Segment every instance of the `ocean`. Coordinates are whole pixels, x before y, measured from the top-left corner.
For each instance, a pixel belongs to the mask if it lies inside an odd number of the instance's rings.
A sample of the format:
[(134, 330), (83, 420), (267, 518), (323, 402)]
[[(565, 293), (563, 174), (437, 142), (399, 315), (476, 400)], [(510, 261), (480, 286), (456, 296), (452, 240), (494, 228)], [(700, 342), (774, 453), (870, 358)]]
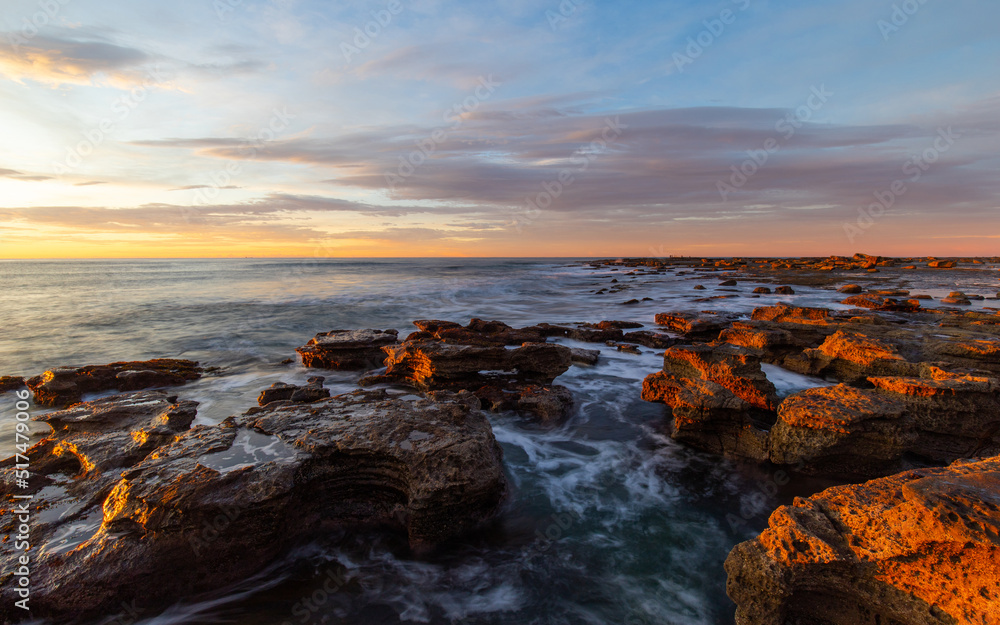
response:
[[(289, 623), (577, 624), (602, 623), (697, 625), (733, 623), (734, 608), (725, 595), (724, 559), (734, 545), (761, 532), (773, 508), (824, 487), (823, 483), (732, 462), (682, 446), (665, 435), (665, 407), (640, 401), (641, 379), (662, 367), (662, 354), (646, 347), (636, 356), (606, 346), (559, 340), (563, 344), (602, 350), (597, 366), (576, 366), (556, 380), (573, 391), (577, 405), (566, 423), (547, 428), (515, 414), (490, 414), (495, 434), (504, 449), (512, 499), (495, 523), (431, 555), (415, 558), (395, 536), (344, 534), (305, 547), (246, 582), (203, 597), (184, 598), (160, 615), (138, 621), (127, 613), (107, 616), (101, 623), (157, 625), (199, 623), (282, 625)], [(355, 328), (397, 328), (405, 338), (415, 319), (439, 319), (467, 323), (473, 316), (515, 325), (633, 319), (652, 328), (654, 313), (678, 310), (725, 310), (748, 315), (754, 307), (780, 302), (838, 308), (839, 295), (829, 289), (795, 286), (796, 296), (747, 297), (756, 283), (740, 281), (738, 298), (694, 302), (715, 289), (717, 274), (692, 271), (637, 278), (605, 266), (595, 269), (573, 259), (377, 259), (228, 259), (220, 260), (0, 261), (0, 375), (34, 375), (51, 367), (164, 357), (193, 359), (218, 370), (171, 393), (200, 402), (197, 423), (214, 424), (256, 405), (258, 392), (277, 381), (300, 383), (312, 375), (325, 375), (333, 394), (354, 390), (361, 372), (322, 372), (283, 362), (318, 332)], [(953, 290), (996, 296), (996, 266), (979, 271), (894, 280), (891, 270), (885, 273), (886, 286), (900, 285), (939, 297)], [(8, 457), (14, 450), (14, 395), (0, 395), (0, 453)], [(825, 382), (769, 367), (767, 373), (784, 394)], [(596, 295), (614, 279), (632, 287), (619, 293)], [(345, 580), (334, 594), (322, 590), (331, 575)], [(36, 423), (37, 438), (49, 428)], [(623, 301), (651, 298), (626, 307)]]

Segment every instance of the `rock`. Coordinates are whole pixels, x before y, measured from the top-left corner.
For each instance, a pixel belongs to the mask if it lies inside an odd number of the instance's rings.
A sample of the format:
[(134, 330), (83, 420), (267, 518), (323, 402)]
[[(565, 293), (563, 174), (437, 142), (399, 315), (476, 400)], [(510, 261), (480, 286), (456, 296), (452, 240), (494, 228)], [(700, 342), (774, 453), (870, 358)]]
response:
[(626, 306), (639, 304), (640, 300), (636, 299), (632, 299), (624, 302), (623, 301), (621, 305), (626, 305)]
[[(358, 381), (362, 387), (381, 383), (400, 384), (422, 391), (449, 390), (464, 390), (473, 391), (490, 406), (505, 410), (542, 405), (537, 401), (519, 401), (529, 387), (551, 387), (554, 378), (568, 370), (573, 359), (570, 348), (550, 343), (527, 343), (516, 349), (508, 349), (503, 346), (483, 346), (446, 343), (442, 341), (423, 339), (386, 347), (386, 373), (379, 375), (368, 376)], [(544, 392), (557, 400), (566, 396), (561, 387), (552, 387), (558, 390)], [(545, 414), (551, 411), (545, 406)]]
[(948, 269), (956, 267), (956, 261), (936, 260), (929, 263), (927, 267), (936, 268), (941, 268)]
[(646, 346), (655, 349), (666, 349), (676, 344), (677, 339), (666, 334), (650, 331), (637, 331), (624, 334), (621, 340), (627, 343), (633, 343)]
[(675, 346), (664, 353), (664, 370), (650, 375), (644, 380), (642, 396), (645, 401), (666, 403), (671, 409), (670, 435), (677, 440), (711, 452), (763, 461), (767, 459), (767, 429), (774, 420), (773, 411), (778, 402), (776, 390), (760, 369), (760, 359), (751, 353), (731, 345), (714, 343), (706, 345)]
[[(858, 307), (882, 311), (915, 312), (914, 307), (908, 303), (900, 303), (893, 299), (886, 298), (869, 292), (868, 294), (856, 295), (843, 300), (842, 304)], [(918, 305), (915, 309), (920, 309)]]
[(678, 312), (676, 313), (660, 313), (655, 316), (655, 322), (659, 325), (663, 325), (678, 333), (688, 336), (695, 336), (714, 337), (728, 325), (729, 320), (726, 316), (704, 313), (699, 314)]
[(772, 411), (776, 409), (778, 402), (777, 393), (773, 384), (767, 379), (760, 366), (760, 358), (746, 350), (727, 343), (712, 343), (683, 346), (676, 346), (669, 349), (664, 353), (664, 371), (679, 377), (699, 378), (719, 384), (750, 405), (763, 410)]
[(642, 400), (663, 403), (670, 407), (669, 435), (676, 440), (694, 447), (727, 456), (762, 461), (768, 459), (767, 436), (768, 420), (750, 405), (719, 384), (699, 378), (686, 378), (659, 371), (646, 377), (643, 382)]
[(771, 294), (772, 290), (768, 287), (758, 287), (753, 290), (753, 293), (758, 294)]
[(910, 292), (904, 289), (878, 289), (870, 291), (872, 294), (890, 297), (909, 296)]
[(604, 343), (610, 340), (622, 340), (624, 333), (619, 329), (610, 328), (602, 329), (593, 324), (582, 324), (578, 327), (557, 326), (543, 323), (533, 327), (541, 333), (543, 338), (538, 342), (544, 342), (545, 337), (560, 336), (585, 342)]
[(789, 286), (779, 286), (774, 290), (775, 294), (782, 295), (794, 295), (795, 291)]
[(324, 377), (311, 377), (306, 386), (299, 386), (278, 382), (262, 392), (258, 398), (258, 405), (264, 406), (277, 401), (288, 401), (296, 403), (309, 403), (330, 397), (330, 390), (323, 387)]
[(808, 349), (803, 352), (803, 358), (808, 362), (808, 366), (799, 372), (808, 375), (824, 377), (832, 377), (843, 382), (854, 383), (869, 376), (890, 375), (919, 375), (920, 365), (908, 362), (891, 343), (859, 333), (840, 330), (827, 338), (817, 349)]
[(906, 468), (906, 457), (915, 457), (931, 462), (946, 463), (960, 458), (1000, 453), (1000, 383), (996, 379), (950, 374), (931, 367), (928, 378), (904, 377), (870, 377), (873, 390), (860, 390), (843, 385), (808, 390), (788, 397), (778, 410), (778, 419), (770, 435), (771, 462), (798, 465), (803, 471), (848, 479), (864, 479), (883, 475)]
[[(359, 392), (309, 404), (271, 404), (214, 427), (194, 427), (124, 472), (113, 471), (112, 489), (92, 477), (68, 483), (76, 496), (57, 501), (69, 506), (58, 521), (33, 527), (33, 542), (41, 548), (32, 558), (32, 617), (96, 619), (134, 601), (146, 609), (161, 608), (177, 600), (244, 580), (299, 546), (339, 531), (382, 528), (404, 532), (415, 549), (428, 549), (472, 530), (495, 515), (507, 493), (500, 448), (475, 396), (446, 393), (412, 402), (391, 398), (384, 392)], [(5, 582), (2, 590), (4, 621), (10, 621), (15, 589)], [(0, 546), (5, 571), (12, 571), (13, 541)], [(58, 550), (57, 535), (82, 542), (73, 549)], [(76, 526), (89, 527), (84, 535), (73, 537)], [(183, 575), (165, 575), (164, 571), (184, 571)]]
[(195, 361), (171, 359), (155, 359), (150, 361), (120, 362), (94, 366), (53, 368), (24, 382), (33, 391), (35, 403), (45, 406), (66, 406), (80, 401), (83, 394), (115, 390), (121, 391), (146, 389), (155, 387), (180, 385), (200, 378), (204, 370)]
[[(139, 391), (131, 393), (107, 397), (76, 405), (68, 409), (41, 415), (36, 420), (48, 423), (54, 432), (39, 444), (53, 456), (77, 463), (69, 471), (70, 475), (99, 474), (136, 464), (157, 448), (174, 440), (179, 433), (187, 430), (196, 416), (197, 402), (181, 401), (163, 391)], [(45, 473), (44, 468), (32, 467), (36, 472)], [(39, 459), (38, 464), (43, 464), (50, 459)], [(52, 445), (49, 449), (46, 441), (51, 441)]]
[(772, 328), (757, 322), (735, 322), (720, 334), (719, 340), (736, 346), (758, 350), (762, 350), (769, 354), (786, 353), (800, 350), (806, 345), (796, 340), (792, 332), (781, 328)]
[(626, 321), (602, 321), (595, 325), (585, 324), (585, 327), (591, 327), (602, 330), (613, 330), (634, 329), (643, 327), (642, 323)]
[(919, 294), (912, 296), (913, 299), (922, 300), (933, 300), (933, 297), (929, 295), (925, 294)]
[(942, 304), (965, 305), (971, 305), (971, 301), (964, 297), (953, 297), (949, 296), (940, 300)]
[(706, 287), (702, 285), (697, 285), (692, 288), (695, 290), (706, 290)]
[(398, 330), (385, 330), (363, 329), (361, 330), (337, 330), (318, 334), (305, 345), (296, 349), (305, 367), (338, 370), (361, 370), (382, 367), (385, 357), (382, 347), (398, 344)]
[(23, 377), (17, 376), (0, 376), (0, 393), (6, 392), (19, 389), (25, 386), (25, 381)]
[(594, 350), (575, 348), (570, 348), (571, 361), (574, 363), (589, 365), (595, 365), (598, 363), (600, 356), (600, 350)]
[(481, 346), (445, 343), (439, 340), (416, 340), (385, 348), (387, 370), (385, 374), (362, 379), (361, 385), (385, 382), (404, 384), (422, 390), (449, 390), (460, 389), (473, 390), (493, 379), (519, 380), (548, 384), (568, 369), (571, 363), (570, 348), (549, 343), (527, 343), (517, 349), (509, 350), (501, 346)]
[(610, 347), (614, 347), (617, 351), (621, 352), (628, 353), (635, 355), (639, 355), (642, 353), (640, 349), (634, 345), (626, 344), (620, 344), (610, 341), (606, 344)]
[[(537, 327), (517, 329), (499, 321), (485, 321), (474, 317), (467, 326), (463, 327), (456, 323), (435, 321), (434, 322), (418, 321), (413, 323), (422, 331), (430, 335), (422, 338), (434, 338), (449, 343), (486, 346), (515, 345), (531, 342), (545, 342), (546, 333)], [(411, 335), (407, 340), (417, 338)]]
[(739, 625), (785, 625), (791, 623), (822, 623), (826, 625), (942, 625), (958, 623), (985, 625), (1000, 622), (1000, 544), (1000, 460), (995, 458), (974, 462), (958, 462), (947, 468), (913, 470), (858, 485), (834, 487), (807, 499), (800, 499), (773, 512), (767, 529), (756, 538), (735, 547), (724, 565), (728, 574), (727, 593), (738, 606), (736, 620)]
[(529, 385), (514, 385), (507, 388), (491, 385), (484, 386), (474, 392), (485, 408), (495, 412), (511, 410), (529, 414), (544, 423), (552, 423), (560, 421), (569, 415), (574, 403), (572, 393), (568, 388), (558, 385), (550, 385), (544, 386), (527, 384)]
[(854, 284), (848, 284), (850, 285), (845, 285), (839, 288), (838, 292), (846, 294), (861, 294), (864, 290), (861, 286)]
[(830, 323), (831, 319), (830, 311), (826, 309), (787, 306), (789, 305), (780, 304), (775, 306), (758, 308), (753, 311), (751, 317), (755, 321), (766, 321), (812, 325), (826, 325)]
[(738, 282), (735, 280), (729, 279), (731, 280), (726, 280), (720, 283), (718, 286), (723, 287), (730, 287), (737, 286)]

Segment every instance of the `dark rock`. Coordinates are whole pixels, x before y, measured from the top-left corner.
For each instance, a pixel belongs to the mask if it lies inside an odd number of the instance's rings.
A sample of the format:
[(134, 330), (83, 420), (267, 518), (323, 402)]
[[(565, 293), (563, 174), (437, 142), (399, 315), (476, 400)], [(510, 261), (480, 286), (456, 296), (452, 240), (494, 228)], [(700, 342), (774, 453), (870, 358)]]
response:
[(577, 348), (570, 348), (571, 360), (574, 363), (589, 365), (595, 365), (598, 363), (600, 356), (600, 351), (598, 350), (581, 349)]
[(314, 377), (309, 379), (307, 385), (298, 386), (280, 382), (272, 384), (268, 389), (262, 391), (258, 399), (258, 405), (264, 406), (277, 401), (288, 401), (296, 403), (309, 403), (330, 397), (330, 390), (323, 387), (324, 377)]
[(758, 287), (753, 290), (754, 295), (755, 294), (771, 294), (772, 290), (768, 287)]
[(627, 305), (625, 306), (638, 304), (641, 302), (637, 299), (632, 299), (624, 302), (623, 301), (621, 305)]
[[(391, 398), (383, 392), (359, 392), (309, 404), (271, 404), (216, 427), (194, 427), (125, 471), (108, 471), (112, 488), (96, 477), (81, 478), (63, 487), (74, 496), (54, 494), (52, 503), (68, 507), (59, 520), (33, 527), (33, 541), (42, 548), (32, 559), (32, 617), (97, 618), (135, 600), (150, 609), (243, 580), (296, 547), (334, 531), (383, 528), (405, 532), (413, 548), (424, 549), (446, 542), (494, 517), (508, 491), (502, 468), (502, 452), (474, 395), (444, 393), (414, 402)], [(55, 535), (71, 535), (77, 525), (89, 527), (74, 550), (57, 549)], [(4, 620), (10, 622), (15, 588), (5, 584), (2, 591)], [(12, 571), (13, 542), (0, 546), (5, 571)], [(89, 425), (93, 418), (63, 416), (60, 422)], [(164, 575), (165, 571), (184, 571), (184, 575)], [(52, 446), (46, 457), (59, 457)]]
[(863, 293), (864, 289), (860, 286), (855, 284), (848, 284), (850, 285), (845, 285), (839, 288), (838, 292), (845, 294), (858, 294)]
[(794, 295), (795, 291), (789, 286), (779, 286), (774, 290), (775, 294), (782, 295)]
[(726, 280), (720, 283), (718, 286), (723, 287), (730, 287), (737, 286), (738, 284), (739, 283), (735, 280), (729, 279), (731, 280)]
[(305, 345), (296, 349), (305, 367), (338, 370), (360, 370), (381, 367), (385, 358), (383, 347), (398, 343), (398, 330), (383, 330), (363, 329), (361, 330), (337, 330), (318, 334)]
[(591, 327), (602, 330), (613, 330), (634, 329), (643, 327), (643, 323), (624, 321), (602, 321), (594, 325), (586, 324), (585, 327)]
[(706, 290), (706, 287), (702, 285), (697, 285), (692, 288), (695, 290)]
[(666, 349), (673, 346), (677, 343), (677, 339), (666, 334), (652, 331), (638, 331), (625, 334), (621, 340), (626, 343), (633, 343), (646, 346), (655, 349)]
[(511, 410), (529, 414), (544, 423), (552, 423), (560, 421), (569, 415), (574, 403), (571, 391), (565, 387), (558, 385), (529, 385), (511, 385), (506, 388), (494, 385), (482, 387), (474, 392), (485, 408), (495, 412)]
[(183, 384), (201, 377), (203, 370), (195, 361), (171, 359), (156, 359), (148, 361), (122, 362), (94, 366), (53, 368), (24, 382), (33, 391), (35, 403), (45, 406), (66, 406), (80, 401), (83, 394), (115, 390), (125, 391)]
[(23, 377), (17, 376), (0, 376), (0, 393), (6, 392), (19, 389), (25, 386), (25, 381)]

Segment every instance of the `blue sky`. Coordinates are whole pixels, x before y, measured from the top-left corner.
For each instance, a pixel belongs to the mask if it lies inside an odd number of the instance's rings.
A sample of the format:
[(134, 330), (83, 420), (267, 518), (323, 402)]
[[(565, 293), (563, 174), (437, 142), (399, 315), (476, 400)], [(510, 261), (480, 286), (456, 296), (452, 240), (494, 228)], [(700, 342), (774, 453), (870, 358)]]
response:
[(9, 0), (0, 23), (0, 124), (0, 257), (76, 256), (421, 255), (559, 256), (681, 254), (822, 254), (867, 251), (890, 254), (999, 254), (1000, 130), (1000, 4), (983, 0), (765, 2), (761, 0), (626, 2), (520, 0), (474, 3), (439, 0), (315, 2), (291, 0), (185, 0), (169, 3), (84, 0)]

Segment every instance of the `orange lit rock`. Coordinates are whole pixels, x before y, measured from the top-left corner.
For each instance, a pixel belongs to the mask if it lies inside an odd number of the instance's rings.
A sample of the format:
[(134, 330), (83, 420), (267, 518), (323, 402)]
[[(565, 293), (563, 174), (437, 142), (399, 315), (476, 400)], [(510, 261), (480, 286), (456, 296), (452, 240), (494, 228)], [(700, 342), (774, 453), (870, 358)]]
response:
[(910, 471), (858, 485), (836, 487), (773, 512), (767, 529), (755, 539), (736, 546), (726, 560), (727, 592), (737, 605), (737, 625), (786, 625), (790, 623), (821, 623), (825, 625), (993, 625), (1000, 622), (1000, 460), (994, 458), (975, 462), (959, 462), (947, 468)]

